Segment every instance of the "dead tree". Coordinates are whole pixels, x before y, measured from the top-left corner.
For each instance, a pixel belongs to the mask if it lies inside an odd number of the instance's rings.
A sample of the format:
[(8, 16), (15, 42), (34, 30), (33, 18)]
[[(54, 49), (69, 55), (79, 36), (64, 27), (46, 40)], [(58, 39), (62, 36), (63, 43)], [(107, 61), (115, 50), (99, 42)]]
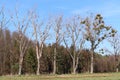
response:
[(39, 19), (39, 16), (33, 11), (31, 11), (30, 14), (31, 23), (33, 30), (34, 37), (36, 45), (35, 43), (36, 52), (37, 62), (37, 67), (36, 74), (39, 75), (40, 73), (40, 62), (42, 55), (43, 47), (45, 46), (43, 46), (45, 42), (49, 35), (49, 33), (50, 27), (48, 22), (48, 25), (43, 25), (43, 21), (42, 23)]
[[(76, 74), (76, 70), (78, 66), (78, 62), (80, 57), (80, 54), (83, 48), (84, 42), (84, 35), (82, 33), (82, 27), (80, 23), (81, 20), (79, 16), (76, 16), (71, 19), (70, 20), (67, 24), (66, 22), (66, 28), (65, 26), (66, 30), (63, 35), (64, 44), (65, 44), (67, 52), (70, 54), (72, 61), (72, 73), (75, 74)], [(70, 47), (71, 45), (73, 49), (71, 52)]]
[(115, 56), (115, 71), (118, 72), (119, 72), (119, 64), (120, 50), (120, 37), (117, 33), (114, 37), (108, 39), (108, 41), (110, 44), (113, 50), (114, 51), (112, 51), (108, 49), (107, 48), (107, 52), (109, 52)]
[(28, 40), (27, 36), (28, 38), (28, 33), (27, 35), (28, 31), (27, 30), (29, 26), (29, 21), (28, 16), (26, 16), (24, 15), (21, 19), (20, 17), (17, 10), (15, 10), (15, 15), (13, 16), (11, 16), (14, 27), (16, 28), (19, 35), (20, 36), (16, 37), (17, 42), (19, 43), (19, 50), (20, 54), (19, 59), (19, 68), (18, 75), (21, 75), (22, 73), (21, 74), (22, 70), (23, 59), (27, 49), (30, 41), (30, 37)]
[(57, 57), (56, 59), (57, 53), (57, 48), (58, 46), (61, 42), (62, 37), (61, 33), (62, 29), (62, 16), (58, 16), (55, 18), (54, 19), (52, 22), (52, 25), (54, 29), (55, 35), (55, 43), (54, 52), (53, 65), (53, 74), (56, 74), (56, 70), (57, 64), (56, 65)]
[(6, 18), (4, 10), (4, 8), (3, 6), (0, 10), (0, 38), (1, 36), (2, 31), (6, 28), (8, 23), (9, 23), (10, 20)]

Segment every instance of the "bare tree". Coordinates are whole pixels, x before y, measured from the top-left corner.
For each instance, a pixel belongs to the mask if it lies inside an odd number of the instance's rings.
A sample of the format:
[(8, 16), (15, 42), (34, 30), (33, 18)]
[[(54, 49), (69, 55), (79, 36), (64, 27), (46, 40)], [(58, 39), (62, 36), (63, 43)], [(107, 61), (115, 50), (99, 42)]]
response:
[[(4, 36), (4, 32), (9, 22), (9, 18), (6, 16), (5, 12), (4, 7), (1, 7), (0, 10), (0, 43), (3, 44), (4, 44), (5, 37)], [(6, 48), (2, 45), (1, 44), (2, 49), (1, 47), (0, 49), (0, 53), (1, 57), (0, 55), (1, 64), (0, 62), (1, 68), (0, 66), (0, 71), (2, 74), (5, 68), (5, 64), (4, 66), (5, 63), (5, 60), (2, 60), (2, 58), (5, 59), (7, 57), (5, 55), (2, 48), (4, 48)], [(1, 56), (1, 54), (2, 54), (2, 55)]]
[(113, 54), (114, 54), (115, 58), (115, 69), (117, 73), (119, 70), (118, 65), (119, 67), (119, 63), (120, 49), (120, 37), (117, 33), (114, 37), (108, 39), (108, 41), (111, 45), (111, 46), (113, 49), (113, 51), (108, 49), (106, 50), (109, 52)]
[(103, 20), (103, 17), (99, 14), (98, 14), (94, 17), (96, 18), (91, 17), (87, 17), (84, 21), (81, 22), (81, 25), (82, 23), (85, 29), (85, 34), (86, 40), (90, 42), (91, 44), (91, 50), (90, 48), (91, 52), (91, 66), (90, 73), (93, 73), (93, 56), (95, 52), (95, 50), (102, 41), (109, 37), (113, 37), (115, 35), (116, 31), (109, 26), (106, 26)]
[(20, 54), (19, 59), (19, 68), (18, 75), (21, 75), (23, 60), (24, 56), (28, 47), (28, 45), (30, 41), (31, 40), (26, 37), (28, 37), (28, 33), (27, 35), (28, 31), (27, 30), (29, 26), (29, 21), (28, 16), (25, 16), (25, 15), (21, 18), (18, 14), (17, 8), (15, 11), (15, 15), (11, 17), (15, 28), (16, 28), (19, 35), (20, 36), (16, 37), (17, 42), (18, 40), (19, 46), (19, 50)]
[(42, 56), (42, 52), (43, 50), (44, 44), (49, 35), (49, 31), (50, 29), (49, 22), (47, 26), (46, 24), (44, 28), (43, 21), (42, 23), (39, 19), (39, 16), (33, 11), (31, 11), (30, 14), (31, 22), (33, 30), (34, 38), (36, 43), (35, 47), (36, 45), (36, 50), (37, 64), (37, 69), (36, 74), (39, 75), (40, 73), (40, 61)]
[(62, 29), (62, 16), (58, 16), (54, 19), (55, 20), (51, 22), (54, 23), (52, 25), (54, 29), (55, 35), (55, 44), (54, 53), (53, 66), (53, 74), (56, 74), (56, 65), (57, 67), (56, 62), (57, 58), (56, 60), (57, 52), (57, 48), (60, 43), (61, 43), (62, 35), (61, 33)]
[[(81, 21), (79, 16), (77, 16), (73, 17), (71, 20), (70, 18), (71, 21), (66, 24), (66, 30), (63, 35), (63, 39), (68, 53), (70, 54), (72, 61), (72, 70), (73, 68), (72, 73), (75, 74), (76, 74), (76, 70), (78, 66), (79, 57), (81, 52), (83, 48), (84, 42), (84, 38), (82, 32), (82, 27), (80, 23), (80, 21)], [(73, 51), (72, 51), (68, 48), (70, 48), (71, 45), (73, 47)]]
[(9, 19), (6, 18), (4, 8), (3, 6), (0, 10), (0, 36), (1, 38), (1, 33), (3, 30), (3, 28), (4, 30), (9, 22)]

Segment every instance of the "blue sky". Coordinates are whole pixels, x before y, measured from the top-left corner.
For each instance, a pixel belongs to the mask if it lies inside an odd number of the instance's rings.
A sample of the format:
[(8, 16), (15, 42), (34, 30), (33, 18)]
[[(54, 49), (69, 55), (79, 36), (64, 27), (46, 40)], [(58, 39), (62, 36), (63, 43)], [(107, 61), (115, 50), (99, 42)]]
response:
[(37, 11), (39, 11), (40, 16), (44, 16), (45, 17), (49, 15), (59, 14), (63, 14), (64, 16), (68, 16), (76, 14), (80, 14), (82, 16), (88, 16), (88, 14), (92, 13), (94, 14), (99, 13), (103, 15), (101, 16), (103, 16), (106, 23), (107, 24), (112, 26), (120, 32), (119, 29), (120, 31), (120, 4), (120, 0), (0, 0), (0, 2), (1, 6), (5, 6), (6, 9), (12, 11), (17, 6), (19, 9), (20, 10), (24, 12), (24, 10), (34, 8), (32, 9), (37, 9)]
[[(36, 9), (40, 15), (40, 16), (44, 18), (50, 15), (63, 14), (65, 16), (69, 16), (79, 14), (82, 16), (87, 16), (91, 13), (95, 14), (100, 13), (104, 18), (106, 24), (111, 26), (117, 30), (119, 33), (120, 31), (120, 0), (0, 0), (0, 5), (5, 7), (7, 10), (8, 11), (12, 12), (12, 10), (13, 12), (16, 6), (21, 12), (22, 10), (23, 14), (25, 10), (34, 9)], [(108, 44), (106, 43), (107, 44), (102, 44), (102, 46), (103, 46), (107, 45), (108, 47)], [(9, 12), (8, 13), (9, 15)]]

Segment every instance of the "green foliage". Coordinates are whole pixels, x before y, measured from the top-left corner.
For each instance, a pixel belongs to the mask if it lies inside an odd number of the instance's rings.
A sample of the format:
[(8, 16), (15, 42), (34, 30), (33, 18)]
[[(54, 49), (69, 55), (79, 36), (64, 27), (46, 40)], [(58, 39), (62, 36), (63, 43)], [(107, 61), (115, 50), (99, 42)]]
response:
[(13, 74), (17, 74), (19, 66), (19, 64), (17, 63), (15, 63), (11, 65), (12, 73)]
[(65, 50), (64, 46), (59, 46), (58, 50), (57, 61), (57, 69), (58, 67), (57, 73), (60, 74), (64, 74), (72, 72), (71, 71), (71, 63), (69, 62), (72, 62), (70, 55), (66, 52), (66, 48)]
[(78, 73), (89, 72), (90, 64), (90, 51), (86, 49), (87, 50), (82, 50), (80, 56), (79, 62), (78, 69), (77, 68)]
[(114, 37), (114, 35), (118, 32), (115, 30), (110, 26), (106, 26), (102, 16), (100, 15), (102, 14), (98, 14), (94, 17), (96, 18), (91, 21), (92, 18), (88, 18), (88, 17), (84, 20), (83, 20), (81, 24), (83, 24), (85, 28), (85, 34), (86, 40), (91, 42), (91, 44), (95, 44), (91, 47), (94, 49), (96, 49), (96, 48), (100, 43), (101, 42), (107, 38), (110, 37)]
[(37, 61), (35, 52), (34, 48), (30, 47), (28, 50), (27, 55), (26, 53), (24, 60), (24, 65), (23, 63), (24, 66), (24, 70), (23, 68), (24, 73), (33, 74), (34, 73), (35, 75), (37, 66)]

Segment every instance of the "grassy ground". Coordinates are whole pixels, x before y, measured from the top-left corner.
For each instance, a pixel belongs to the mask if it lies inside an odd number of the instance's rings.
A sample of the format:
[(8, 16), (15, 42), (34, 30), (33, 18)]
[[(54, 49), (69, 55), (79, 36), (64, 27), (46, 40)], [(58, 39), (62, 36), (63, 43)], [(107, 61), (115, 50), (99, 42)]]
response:
[(120, 80), (120, 73), (97, 73), (95, 74), (81, 74), (71, 75), (73, 74), (65, 75), (42, 75), (38, 76), (34, 75), (30, 75), (16, 76), (2, 76), (1, 75), (0, 80)]

